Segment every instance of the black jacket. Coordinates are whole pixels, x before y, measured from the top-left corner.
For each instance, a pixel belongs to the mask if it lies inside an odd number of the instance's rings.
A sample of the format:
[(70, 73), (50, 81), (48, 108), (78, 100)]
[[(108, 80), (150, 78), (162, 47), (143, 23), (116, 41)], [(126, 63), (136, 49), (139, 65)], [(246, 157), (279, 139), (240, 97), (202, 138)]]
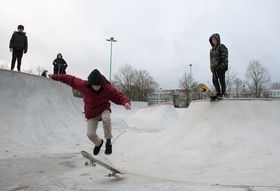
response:
[(66, 61), (62, 58), (57, 58), (53, 61), (53, 65), (59, 64), (57, 65), (63, 65), (67, 66), (67, 65)]
[(25, 54), (26, 53), (28, 48), (28, 42), (27, 37), (25, 32), (23, 32), (15, 31), (12, 36), (10, 40), (9, 48), (12, 48), (23, 50)]

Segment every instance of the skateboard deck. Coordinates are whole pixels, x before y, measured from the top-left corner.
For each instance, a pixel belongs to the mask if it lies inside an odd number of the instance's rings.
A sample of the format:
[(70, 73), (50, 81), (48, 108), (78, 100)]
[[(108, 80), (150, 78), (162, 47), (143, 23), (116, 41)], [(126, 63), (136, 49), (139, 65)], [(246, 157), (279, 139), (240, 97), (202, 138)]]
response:
[(214, 92), (211, 90), (210, 89), (208, 86), (203, 83), (199, 83), (201, 84), (198, 84), (198, 90), (202, 93), (206, 94), (209, 99), (210, 97), (210, 101), (217, 101), (222, 99), (218, 99)]
[(85, 151), (81, 151), (82, 156), (87, 159), (90, 160), (85, 163), (86, 166), (92, 165), (91, 166), (95, 167), (96, 165), (97, 164), (109, 170), (110, 171), (112, 172), (107, 175), (110, 177), (120, 178), (118, 177), (120, 176), (116, 174), (123, 174), (125, 173), (120, 170), (114, 167), (113, 166), (99, 160), (93, 157), (92, 155)]

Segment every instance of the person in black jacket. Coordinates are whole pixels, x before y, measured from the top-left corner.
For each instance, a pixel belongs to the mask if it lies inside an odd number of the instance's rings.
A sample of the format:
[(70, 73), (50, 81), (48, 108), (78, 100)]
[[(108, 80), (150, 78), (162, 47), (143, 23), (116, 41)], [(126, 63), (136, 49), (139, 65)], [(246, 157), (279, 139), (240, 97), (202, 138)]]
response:
[(63, 58), (61, 53), (58, 53), (57, 58), (53, 61), (54, 69), (54, 74), (66, 74), (66, 70), (67, 66), (68, 66), (66, 62)]
[(10, 47), (10, 52), (12, 52), (11, 70), (13, 70), (14, 69), (16, 60), (17, 60), (17, 68), (19, 72), (21, 69), (21, 61), (23, 54), (27, 53), (28, 46), (28, 42), (26, 34), (24, 31), (24, 26), (22, 25), (18, 25), (18, 31), (15, 31), (12, 36), (10, 40), (9, 49)]

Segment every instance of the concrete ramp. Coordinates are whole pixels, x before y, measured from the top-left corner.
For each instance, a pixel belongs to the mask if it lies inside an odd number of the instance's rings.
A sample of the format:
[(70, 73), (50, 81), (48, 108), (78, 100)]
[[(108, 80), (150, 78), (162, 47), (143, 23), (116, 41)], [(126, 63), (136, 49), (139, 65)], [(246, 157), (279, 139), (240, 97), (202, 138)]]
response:
[[(71, 88), (63, 84), (44, 77), (5, 70), (0, 70), (0, 190), (92, 190), (93, 186), (98, 190), (207, 190), (211, 191), (222, 190), (238, 191), (251, 190), (258, 191), (262, 190), (279, 191), (280, 185), (280, 101), (248, 100), (226, 100), (219, 102), (211, 102), (207, 101), (193, 102), (188, 109), (177, 109), (168, 105), (145, 107), (138, 103), (133, 103), (133, 111), (127, 111), (121, 106), (112, 105), (113, 143), (113, 155), (105, 156), (103, 147), (99, 155), (109, 160), (117, 167), (126, 172), (123, 179), (119, 181), (112, 181), (103, 175), (107, 173), (102, 167), (90, 168), (84, 166), (85, 159), (79, 154), (80, 150), (90, 151), (93, 146), (86, 136), (86, 126), (83, 114), (83, 105), (82, 100), (73, 97)], [(99, 135), (103, 136), (102, 128), (99, 128)]]
[[(164, 131), (156, 134), (147, 133), (145, 134), (126, 134), (120, 140), (117, 147), (124, 151), (125, 159), (124, 165), (120, 168), (139, 174), (149, 174), (150, 176), (169, 180), (228, 185), (280, 186), (280, 166), (280, 114), (280, 101), (246, 100), (233, 100), (227, 101), (225, 100), (220, 102), (193, 102), (182, 118), (176, 123)], [(148, 107), (146, 113), (150, 113)], [(162, 120), (159, 118), (153, 120)], [(138, 166), (143, 168), (134, 168)]]
[(0, 100), (1, 104), (0, 111), (1, 115), (0, 116), (0, 144), (2, 145), (1, 149), (7, 152), (12, 151), (34, 152), (34, 150), (44, 150), (44, 152), (59, 150), (60, 147), (68, 147), (73, 149), (73, 145), (82, 143), (81, 139), (85, 138), (85, 121), (84, 123), (81, 105), (81, 100), (73, 97), (72, 89), (63, 84), (44, 77), (6, 70), (0, 70)]

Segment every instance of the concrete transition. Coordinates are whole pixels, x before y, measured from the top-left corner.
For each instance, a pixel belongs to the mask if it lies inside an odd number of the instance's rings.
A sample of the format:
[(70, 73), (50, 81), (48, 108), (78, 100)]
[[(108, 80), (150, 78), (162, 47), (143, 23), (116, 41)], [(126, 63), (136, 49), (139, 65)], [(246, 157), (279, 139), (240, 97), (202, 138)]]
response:
[[(79, 98), (74, 98), (71, 88), (62, 83), (44, 77), (6, 70), (0, 70), (0, 190), (14, 191), (19, 190), (146, 190), (232, 190), (236, 191), (247, 190), (267, 190), (280, 191), (280, 102), (271, 100), (226, 100), (218, 102), (201, 101), (192, 103), (188, 109), (176, 109), (169, 105), (147, 106), (140, 103), (133, 102), (133, 111), (127, 111), (121, 106), (112, 105), (113, 143), (113, 155), (105, 156), (103, 147), (98, 159), (109, 161), (127, 173), (121, 179), (114, 181), (110, 178), (104, 176), (108, 172), (102, 167), (89, 168), (82, 165), (85, 161), (80, 154), (80, 150), (86, 150), (90, 152), (93, 146), (86, 136), (86, 125), (83, 114), (83, 101)], [(98, 134), (103, 135), (102, 128), (98, 128)]]

